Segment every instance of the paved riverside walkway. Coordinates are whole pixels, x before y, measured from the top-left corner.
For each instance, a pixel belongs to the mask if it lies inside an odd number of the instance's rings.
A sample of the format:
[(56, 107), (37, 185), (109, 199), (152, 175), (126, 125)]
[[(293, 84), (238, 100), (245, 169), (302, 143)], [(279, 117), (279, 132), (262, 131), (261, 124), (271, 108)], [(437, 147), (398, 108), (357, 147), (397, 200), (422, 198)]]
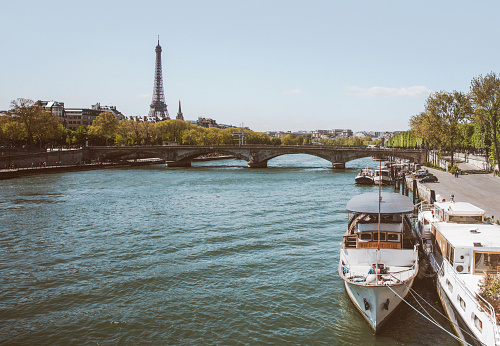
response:
[[(456, 178), (451, 174), (436, 169), (426, 168), (438, 178), (439, 182), (435, 183), (424, 183), (425, 186), (435, 191), (436, 195), (440, 195), (448, 200), (452, 194), (455, 196), (455, 201), (468, 202), (484, 210), (486, 217), (494, 216), (495, 220), (500, 220), (500, 177), (496, 177), (491, 174), (470, 174), (460, 175)], [(461, 164), (460, 169), (468, 169), (471, 167), (466, 167)]]

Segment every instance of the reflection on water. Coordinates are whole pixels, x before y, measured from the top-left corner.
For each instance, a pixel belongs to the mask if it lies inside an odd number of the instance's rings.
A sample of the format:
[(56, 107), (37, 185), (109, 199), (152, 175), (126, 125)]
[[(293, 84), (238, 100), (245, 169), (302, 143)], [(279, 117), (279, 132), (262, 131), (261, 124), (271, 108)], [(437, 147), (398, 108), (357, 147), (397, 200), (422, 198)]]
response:
[[(454, 344), (453, 340), (403, 305), (397, 312), (390, 326), (375, 337), (349, 300), (337, 272), (339, 246), (347, 220), (345, 205), (351, 196), (377, 188), (353, 185), (357, 170), (373, 163), (368, 159), (351, 162), (346, 170), (332, 170), (330, 162), (304, 155), (289, 155), (270, 160), (268, 169), (247, 169), (245, 161), (232, 160), (194, 163), (192, 168), (165, 169), (162, 165), (36, 176), (0, 182), (0, 212), (3, 225), (0, 242), (0, 342), (27, 344), (117, 344), (323, 344), (328, 345), (363, 344), (398, 345), (423, 344)], [(439, 306), (435, 293), (422, 283), (416, 288), (432, 304)]]

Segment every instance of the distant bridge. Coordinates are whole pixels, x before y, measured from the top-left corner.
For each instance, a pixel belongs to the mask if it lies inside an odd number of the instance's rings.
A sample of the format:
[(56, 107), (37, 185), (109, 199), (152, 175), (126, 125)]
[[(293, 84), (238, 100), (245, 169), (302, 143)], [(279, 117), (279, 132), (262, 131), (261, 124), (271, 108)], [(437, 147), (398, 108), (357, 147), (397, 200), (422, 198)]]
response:
[(103, 147), (84, 147), (84, 159), (105, 161), (132, 160), (151, 158), (158, 158), (165, 161), (167, 167), (190, 167), (193, 160), (198, 157), (213, 154), (231, 155), (238, 159), (247, 160), (249, 168), (266, 168), (269, 160), (282, 155), (291, 154), (306, 154), (316, 156), (331, 162), (334, 168), (345, 168), (345, 162), (365, 157), (385, 157), (407, 159), (411, 162), (422, 164), (426, 162), (427, 154), (426, 150), (385, 149), (341, 146), (286, 146), (254, 145), (190, 146), (125, 146)]

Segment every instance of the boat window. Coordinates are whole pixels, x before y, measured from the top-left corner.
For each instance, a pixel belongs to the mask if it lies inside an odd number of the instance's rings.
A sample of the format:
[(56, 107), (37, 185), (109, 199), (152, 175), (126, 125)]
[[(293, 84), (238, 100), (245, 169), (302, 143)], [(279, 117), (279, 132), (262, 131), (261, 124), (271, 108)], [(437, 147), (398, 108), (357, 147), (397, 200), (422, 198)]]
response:
[(448, 242), (447, 241), (446, 257), (450, 264), (453, 265), (454, 257), (454, 247)]
[(481, 332), (482, 332), (482, 321), (473, 313), (472, 312), (473, 321), (476, 328)]
[(446, 278), (446, 283), (448, 288), (450, 292), (453, 292), (453, 286), (449, 280), (447, 279)]
[(371, 234), (372, 233), (366, 232), (362, 233), (359, 233), (359, 238), (360, 240), (369, 241), (372, 239)]
[(388, 241), (399, 241), (399, 234), (389, 233), (388, 232), (387, 237)]
[(482, 223), (483, 221), (483, 216), (481, 215), (463, 216), (465, 215), (449, 215), (449, 222), (462, 223)]
[[(386, 234), (383, 232), (381, 232), (380, 235), (380, 239), (381, 241), (385, 241), (386, 239)], [(374, 232), (373, 235), (373, 241), (378, 241), (378, 232)]]
[(498, 274), (500, 267), (500, 253), (482, 252), (478, 251), (474, 251), (474, 274), (485, 274), (483, 273), (492, 274)]
[(466, 304), (462, 297), (459, 295), (457, 295), (457, 298), (459, 302), (460, 306), (464, 312), (466, 309)]

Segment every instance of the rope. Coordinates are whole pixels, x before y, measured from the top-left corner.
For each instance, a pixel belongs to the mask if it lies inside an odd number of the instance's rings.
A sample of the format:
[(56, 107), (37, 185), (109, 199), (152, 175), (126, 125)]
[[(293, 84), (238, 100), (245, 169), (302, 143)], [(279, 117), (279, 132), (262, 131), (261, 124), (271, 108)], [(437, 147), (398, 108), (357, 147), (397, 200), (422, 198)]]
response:
[(461, 339), (457, 336), (447, 330), (443, 327), (436, 323), (419, 311), (414, 307), (410, 304), (396, 292), (389, 286), (385, 286), (388, 288), (397, 296), (409, 306), (426, 319), (437, 327), (441, 329), (452, 337), (458, 341), (470, 346), (472, 346), (472, 345)]
[[(453, 326), (459, 329), (464, 333), (468, 335), (472, 338), (480, 342), (481, 342), (476, 336), (470, 333), (466, 330), (462, 328), (457, 324), (455, 323), (445, 315), (443, 314), (428, 302), (423, 298), (412, 288), (410, 288), (410, 293), (417, 302), (419, 301), (413, 296), (414, 292), (420, 299), (426, 303), (433, 309), (442, 317), (449, 321)], [(430, 313), (425, 310), (419, 303), (419, 304), (422, 308), (431, 318)]]
[(427, 314), (430, 319), (436, 323), (438, 323), (431, 315), (420, 303), (418, 299), (416, 299), (412, 291), (413, 291), (410, 287), (410, 293), (415, 300), (419, 305), (423, 311)]

